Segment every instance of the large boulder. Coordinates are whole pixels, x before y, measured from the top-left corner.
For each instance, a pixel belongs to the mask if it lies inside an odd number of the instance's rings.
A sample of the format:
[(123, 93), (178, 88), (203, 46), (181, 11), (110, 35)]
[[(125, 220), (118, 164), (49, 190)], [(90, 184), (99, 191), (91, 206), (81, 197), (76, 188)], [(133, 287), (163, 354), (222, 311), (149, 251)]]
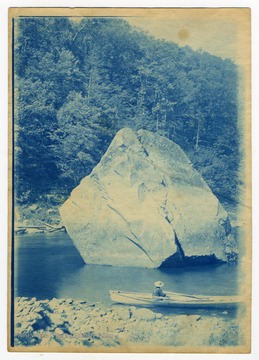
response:
[(231, 229), (227, 214), (202, 177), (193, 167), (189, 159), (177, 144), (154, 133), (144, 130), (134, 131), (128, 128), (124, 128), (117, 133), (105, 154), (98, 165), (94, 168), (91, 174), (83, 179), (78, 187), (73, 190), (69, 198), (60, 208), (61, 217), (69, 235), (85, 262), (91, 264), (103, 264), (119, 266), (131, 266), (156, 268), (163, 265), (187, 264), (186, 260), (202, 258), (213, 260), (226, 260), (225, 248)]

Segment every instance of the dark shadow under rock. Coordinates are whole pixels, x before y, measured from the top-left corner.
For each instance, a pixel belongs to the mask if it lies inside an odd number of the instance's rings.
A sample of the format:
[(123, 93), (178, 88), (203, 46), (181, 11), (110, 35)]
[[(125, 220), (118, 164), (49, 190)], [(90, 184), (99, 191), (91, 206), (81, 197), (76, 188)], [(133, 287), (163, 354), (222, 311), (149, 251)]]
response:
[(195, 256), (188, 257), (184, 256), (181, 256), (178, 251), (177, 253), (176, 253), (169, 257), (163, 262), (159, 268), (160, 269), (165, 269), (179, 267), (188, 267), (192, 266), (209, 265), (217, 265), (225, 263), (225, 262), (216, 258), (214, 254), (213, 255)]

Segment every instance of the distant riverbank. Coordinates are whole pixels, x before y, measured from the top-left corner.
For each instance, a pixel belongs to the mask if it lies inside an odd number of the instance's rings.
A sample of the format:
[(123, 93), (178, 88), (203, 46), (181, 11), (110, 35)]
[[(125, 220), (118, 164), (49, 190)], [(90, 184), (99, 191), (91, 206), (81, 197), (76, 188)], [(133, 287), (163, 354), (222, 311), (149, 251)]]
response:
[(179, 347), (184, 346), (193, 347), (218, 346), (216, 347), (236, 346), (242, 344), (242, 335), (239, 330), (239, 320), (228, 317), (228, 311), (222, 310), (221, 316), (212, 316), (184, 314), (173, 314), (167, 315), (148, 309), (131, 306), (106, 306), (102, 303), (91, 303), (84, 300), (63, 299), (39, 300), (35, 298), (17, 297), (15, 301), (15, 331), (14, 342), (16, 347), (32, 347), (39, 351), (44, 350), (48, 351), (52, 348), (58, 348), (62, 351), (62, 347), (79, 348), (83, 351), (98, 351), (104, 349), (114, 348), (121, 351), (125, 345), (127, 352), (136, 351), (136, 347), (150, 347), (154, 349), (159, 346), (168, 347)]
[(60, 203), (43, 202), (41, 203), (33, 204), (26, 206), (27, 205), (20, 206), (16, 206), (15, 211), (15, 231), (18, 235), (22, 234), (43, 233), (49, 233), (53, 232), (66, 231), (61, 221), (59, 213), (59, 209)]

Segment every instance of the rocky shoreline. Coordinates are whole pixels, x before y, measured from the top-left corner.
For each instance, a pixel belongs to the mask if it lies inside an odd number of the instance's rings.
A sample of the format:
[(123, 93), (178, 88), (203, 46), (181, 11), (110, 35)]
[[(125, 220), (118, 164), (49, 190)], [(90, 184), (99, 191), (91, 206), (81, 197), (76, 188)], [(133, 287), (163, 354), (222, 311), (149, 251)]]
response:
[(228, 312), (222, 310), (222, 316), (213, 316), (193, 314), (173, 314), (167, 315), (144, 308), (137, 308), (133, 306), (107, 306), (102, 303), (90, 303), (84, 300), (63, 299), (39, 300), (35, 298), (17, 297), (15, 300), (14, 341), (15, 348), (24, 347), (48, 351), (52, 348), (59, 348), (61, 352), (63, 347), (69, 347), (73, 349), (80, 348), (84, 351), (98, 351), (102, 349), (106, 350), (114, 348), (119, 351), (125, 347), (127, 352), (134, 351), (135, 347), (180, 347), (184, 346), (193, 347), (228, 347), (242, 345), (242, 337), (240, 332), (238, 319), (227, 317)]

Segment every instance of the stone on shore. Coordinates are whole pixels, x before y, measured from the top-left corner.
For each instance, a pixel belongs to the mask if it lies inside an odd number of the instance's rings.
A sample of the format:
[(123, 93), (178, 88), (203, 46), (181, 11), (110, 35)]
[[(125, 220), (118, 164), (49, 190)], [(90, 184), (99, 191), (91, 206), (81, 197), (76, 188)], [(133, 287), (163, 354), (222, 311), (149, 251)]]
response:
[(133, 312), (132, 317), (133, 317), (140, 320), (153, 321), (156, 319), (156, 315), (152, 310), (143, 308), (145, 309), (138, 309)]
[(205, 262), (218, 260), (227, 261), (226, 247), (230, 243), (234, 252), (233, 240), (230, 223), (226, 212), (201, 176), (193, 167), (189, 159), (178, 145), (166, 138), (145, 130), (134, 131), (125, 127), (117, 133), (107, 151), (90, 175), (84, 178), (78, 187), (74, 189), (69, 198), (60, 208), (61, 217), (67, 231), (85, 262), (91, 264), (104, 264), (118, 266), (130, 266), (156, 268), (162, 266), (169, 266), (190, 264), (198, 259)]

